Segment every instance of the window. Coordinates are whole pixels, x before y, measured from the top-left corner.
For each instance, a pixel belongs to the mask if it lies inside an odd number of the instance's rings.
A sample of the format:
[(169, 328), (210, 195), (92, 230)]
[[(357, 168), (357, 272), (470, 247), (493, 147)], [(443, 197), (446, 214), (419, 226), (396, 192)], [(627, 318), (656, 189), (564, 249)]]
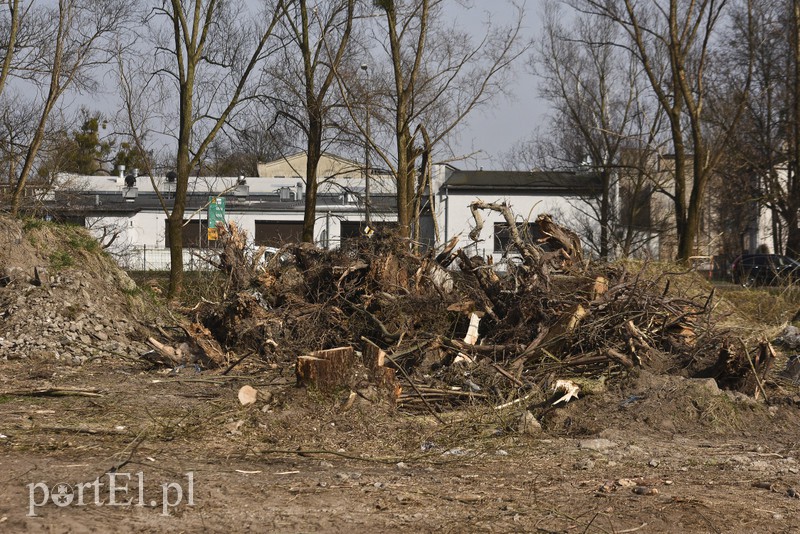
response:
[(363, 233), (363, 228), (365, 223), (362, 221), (342, 221), (341, 224), (340, 236), (341, 240), (351, 239), (357, 237)]
[(302, 241), (303, 223), (290, 221), (257, 221), (255, 223), (255, 232), (254, 243), (258, 246), (266, 246), (278, 248), (287, 243), (296, 243)]
[[(188, 221), (183, 221), (184, 225), (182, 229), (182, 244), (183, 248), (209, 248), (208, 233), (208, 224), (207, 220), (201, 220), (193, 219)], [(170, 238), (168, 228), (169, 221), (165, 219), (165, 237), (166, 247), (170, 247)], [(216, 242), (212, 241), (212, 246), (215, 246)]]

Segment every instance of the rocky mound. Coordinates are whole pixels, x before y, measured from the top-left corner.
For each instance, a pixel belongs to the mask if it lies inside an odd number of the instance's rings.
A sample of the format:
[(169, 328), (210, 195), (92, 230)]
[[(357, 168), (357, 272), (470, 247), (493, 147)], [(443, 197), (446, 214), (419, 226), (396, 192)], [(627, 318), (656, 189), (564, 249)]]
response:
[(143, 302), (136, 285), (101, 249), (98, 243), (82, 228), (34, 221), (22, 222), (7, 218), (0, 218), (4, 230), (0, 236), (0, 356), (4, 360), (23, 358), (43, 358), (70, 364), (81, 364), (90, 359), (112, 355), (137, 358), (149, 349), (141, 343), (146, 331)]

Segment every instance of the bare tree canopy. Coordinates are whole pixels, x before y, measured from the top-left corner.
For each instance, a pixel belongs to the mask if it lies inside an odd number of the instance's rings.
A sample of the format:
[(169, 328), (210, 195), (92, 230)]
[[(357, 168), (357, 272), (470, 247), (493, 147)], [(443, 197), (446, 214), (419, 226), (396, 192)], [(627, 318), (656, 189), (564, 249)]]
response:
[[(723, 43), (720, 35), (731, 18), (733, 2), (706, 0), (686, 3), (679, 0), (671, 0), (666, 4), (654, 1), (636, 2), (628, 0), (569, 0), (569, 4), (575, 12), (600, 24), (611, 22), (618, 28), (619, 37), (589, 41), (594, 46), (631, 52), (638, 62), (639, 75), (648, 81), (648, 90), (665, 115), (674, 163), (672, 188), (663, 190), (672, 200), (678, 241), (676, 257), (685, 261), (693, 254), (700, 224), (702, 208), (709, 182), (720, 161), (721, 147), (726, 143), (743, 111), (744, 99), (740, 97), (725, 116), (710, 121), (707, 107), (715, 76), (718, 71)], [(745, 75), (744, 84), (748, 83), (749, 75)]]
[(396, 178), (398, 222), (402, 235), (410, 236), (419, 210), (420, 199), (427, 177), (426, 166), (418, 173), (417, 162), (421, 155), (430, 162), (434, 150), (476, 109), (487, 104), (504, 89), (511, 65), (530, 46), (521, 36), (523, 9), (517, 6), (515, 19), (508, 26), (496, 26), (488, 19), (484, 32), (476, 42), (464, 31), (447, 22), (444, 11), (445, 0), (383, 0), (374, 2), (382, 14), (382, 20), (375, 33), (379, 48), (388, 60), (389, 70), (376, 76), (387, 83), (377, 91), (382, 101), (373, 98), (373, 102), (385, 110), (386, 124), (393, 148), (389, 149), (376, 142), (377, 136), (373, 137), (373, 150)]
[[(11, 200), (11, 214), (17, 215), (21, 207), (26, 185), (37, 163), (37, 157), (47, 134), (48, 120), (67, 91), (91, 91), (95, 85), (92, 75), (94, 68), (108, 66), (113, 49), (118, 43), (118, 29), (124, 26), (130, 15), (129, 3), (122, 0), (59, 0), (57, 5), (32, 4), (24, 13), (17, 13), (21, 6), (11, 2), (11, 19), (7, 39), (15, 35), (16, 49), (6, 54), (0, 79), (4, 80), (18, 72), (28, 87), (33, 86), (35, 91), (21, 90), (13, 96), (3, 95), (3, 106), (17, 107), (17, 99), (25, 99), (24, 94), (33, 94), (34, 107), (38, 110), (35, 125), (30, 129), (19, 171), (12, 178), (14, 185)], [(14, 17), (18, 17), (18, 30), (14, 31)]]
[[(169, 294), (174, 297), (181, 293), (183, 277), (183, 249), (181, 237), (190, 173), (198, 167), (215, 138), (258, 94), (257, 73), (266, 56), (275, 51), (270, 44), (277, 22), (284, 14), (284, 1), (264, 2), (259, 13), (242, 3), (217, 0), (169, 1), (153, 1), (144, 12), (144, 21), (149, 31), (149, 52), (140, 57), (120, 59), (120, 76), (129, 128), (140, 149), (143, 135), (155, 133), (173, 138), (175, 149), (176, 190), (171, 210), (161, 201), (167, 214), (171, 264)], [(152, 169), (147, 169), (152, 178)]]
[(273, 90), (267, 100), (277, 108), (280, 118), (288, 122), (290, 126), (300, 132), (302, 150), (306, 152), (306, 186), (302, 240), (313, 243), (318, 184), (317, 170), (326, 144), (336, 137), (342, 128), (334, 116), (336, 107), (342, 107), (336, 90), (335, 77), (341, 65), (347, 60), (356, 11), (356, 0), (338, 0), (312, 5), (306, 0), (299, 0), (284, 6), (284, 14), (278, 31), (287, 44), (282, 53), (275, 56), (275, 61), (264, 71)]
[(539, 93), (551, 106), (549, 127), (527, 147), (521, 146), (507, 156), (511, 162), (521, 160), (528, 169), (538, 167), (547, 169), (592, 170), (601, 174), (603, 184), (601, 198), (586, 198), (579, 207), (587, 215), (582, 229), (587, 245), (593, 247), (601, 258), (608, 258), (616, 241), (625, 256), (632, 252), (637, 233), (633, 223), (635, 214), (625, 218), (617, 198), (619, 190), (627, 188), (642, 191), (645, 187), (646, 168), (637, 164), (647, 161), (635, 155), (639, 151), (653, 151), (659, 131), (661, 113), (648, 95), (638, 60), (628, 49), (607, 45), (621, 40), (622, 31), (613, 20), (584, 14), (569, 15), (557, 2), (546, 2), (544, 9), (543, 35), (530, 60), (529, 66), (540, 78)]

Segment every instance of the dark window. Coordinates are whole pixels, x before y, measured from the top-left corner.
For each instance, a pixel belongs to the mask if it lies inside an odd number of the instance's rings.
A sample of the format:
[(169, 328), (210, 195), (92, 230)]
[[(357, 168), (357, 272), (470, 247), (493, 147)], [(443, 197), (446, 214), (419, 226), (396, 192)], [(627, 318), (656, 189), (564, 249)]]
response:
[[(184, 225), (182, 229), (182, 240), (184, 248), (209, 248), (208, 233), (208, 224), (206, 220), (198, 220), (194, 219), (189, 221), (184, 220)], [(168, 228), (168, 220), (165, 220), (166, 247), (170, 247), (170, 240)], [(212, 246), (217, 242), (212, 241)]]
[(257, 246), (281, 247), (283, 245), (289, 243), (296, 243), (302, 241), (303, 222), (274, 221), (255, 221), (255, 236), (254, 241)]
[(341, 228), (340, 232), (341, 240), (351, 239), (357, 237), (363, 233), (364, 221), (341, 221)]

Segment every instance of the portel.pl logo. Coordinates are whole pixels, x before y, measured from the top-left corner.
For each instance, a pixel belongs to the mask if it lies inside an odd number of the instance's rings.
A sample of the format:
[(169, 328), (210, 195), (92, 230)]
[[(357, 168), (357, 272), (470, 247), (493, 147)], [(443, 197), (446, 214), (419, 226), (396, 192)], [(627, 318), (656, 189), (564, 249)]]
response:
[[(168, 482), (160, 484), (161, 492), (161, 501), (154, 499), (146, 501), (144, 496), (145, 484), (143, 472), (132, 473), (116, 472), (109, 472), (102, 478), (107, 478), (107, 482), (102, 482), (100, 477), (91, 482), (83, 482), (72, 485), (62, 482), (52, 485), (42, 482), (31, 483), (26, 485), (29, 491), (29, 502), (28, 517), (37, 517), (36, 509), (51, 502), (58, 507), (85, 506), (92, 504), (96, 506), (145, 506), (156, 507), (161, 504), (161, 515), (168, 516), (171, 508), (177, 507), (185, 501), (188, 506), (194, 506), (193, 472), (184, 473), (186, 485), (179, 482)], [(129, 483), (138, 478), (138, 487), (129, 489)], [(128, 496), (135, 492), (135, 496)]]

